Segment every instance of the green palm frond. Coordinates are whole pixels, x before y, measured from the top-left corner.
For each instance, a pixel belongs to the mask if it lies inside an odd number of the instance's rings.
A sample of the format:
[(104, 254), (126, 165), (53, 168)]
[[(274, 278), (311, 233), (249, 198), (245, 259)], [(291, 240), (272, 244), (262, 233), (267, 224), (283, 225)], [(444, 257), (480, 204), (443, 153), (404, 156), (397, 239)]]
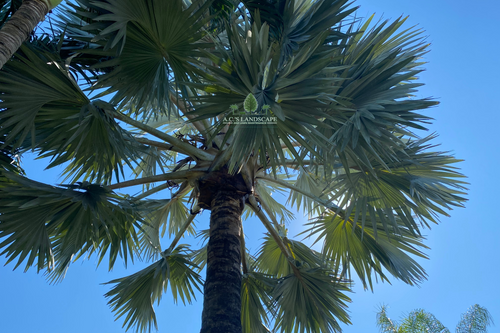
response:
[(290, 264), (288, 257), (283, 253), (273, 237), (266, 235), (263, 240), (263, 244), (258, 254), (257, 260), (257, 264), (259, 271), (279, 278), (290, 274), (294, 271), (292, 265), (299, 266), (305, 266), (311, 268), (325, 267), (325, 264), (321, 258), (321, 254), (311, 249), (306, 245), (298, 241), (290, 240), (286, 237), (286, 230), (282, 229), (280, 232), (286, 247), (293, 262)]
[(57, 280), (63, 277), (70, 263), (83, 255), (97, 253), (100, 263), (109, 253), (109, 268), (112, 268), (118, 256), (122, 257), (126, 264), (128, 256), (132, 259), (137, 250), (138, 239), (136, 233), (138, 214), (132, 205), (100, 185), (81, 183), (59, 187), (49, 186), (5, 171), (3, 174), (11, 181), (0, 186), (0, 237), (4, 238), (0, 246), (10, 263), (17, 258), (16, 268), (26, 261), (26, 270), (35, 265), (38, 271), (48, 269), (51, 279)]
[[(140, 155), (140, 161), (137, 165), (133, 170), (135, 178), (140, 178), (153, 176), (157, 174), (163, 174), (167, 172), (168, 166), (173, 158), (173, 157), (170, 153), (153, 146), (147, 146)], [(144, 186), (146, 190), (150, 190), (149, 189), (153, 184), (145, 184)]]
[(116, 284), (105, 296), (110, 299), (108, 303), (116, 314), (117, 319), (125, 316), (123, 325), (127, 330), (134, 326), (136, 330), (142, 332), (151, 331), (153, 325), (157, 329), (156, 315), (153, 308), (154, 303), (159, 302), (169, 286), (176, 302), (180, 298), (183, 303), (190, 303), (195, 297), (195, 289), (201, 292), (200, 287), (203, 283), (200, 276), (195, 272), (196, 266), (189, 260), (189, 256), (184, 253), (186, 249), (185, 245), (181, 245), (171, 252), (163, 252), (160, 260), (140, 271), (129, 276), (108, 282), (107, 284)]
[(494, 323), (491, 315), (487, 309), (477, 304), (476, 305), (471, 306), (466, 313), (462, 314), (461, 319), (456, 328), (456, 333), (487, 333), (487, 327)]
[[(22, 147), (26, 140), (30, 138), (32, 148), (36, 148), (35, 120), (40, 110), (44, 108), (49, 109), (57, 108), (61, 110), (73, 110), (72, 114), (78, 114), (83, 106), (88, 104), (89, 100), (69, 74), (51, 54), (38, 52), (28, 44), (24, 44), (16, 54), (13, 61), (8, 62), (3, 69), (0, 78), (0, 88), (2, 92), (0, 119), (2, 123), (1, 133), (7, 133), (6, 143), (13, 143), (15, 148)], [(53, 124), (52, 129), (59, 124)], [(30, 94), (25, 93), (30, 90)]]
[(347, 173), (350, 166), (355, 165), (370, 173), (372, 166), (371, 159), (375, 159), (387, 168), (384, 163), (397, 160), (394, 154), (405, 147), (400, 135), (414, 136), (410, 129), (425, 129), (424, 124), (432, 119), (416, 111), (426, 109), (439, 103), (428, 99), (417, 99), (413, 94), (421, 83), (415, 83), (416, 77), (422, 70), (418, 66), (422, 64), (419, 59), (426, 51), (427, 46), (421, 36), (421, 31), (410, 28), (401, 32), (399, 30), (405, 19), (398, 19), (391, 24), (383, 23), (369, 30), (370, 18), (357, 34), (346, 39), (346, 47), (335, 66), (345, 66), (344, 70), (332, 72), (331, 76), (345, 78), (334, 90), (337, 100), (324, 111), (334, 119), (325, 118), (325, 124), (331, 126), (319, 129), (335, 146), (335, 153), (325, 152), (331, 161), (341, 161)]
[[(181, 189), (179, 195), (172, 195), (172, 199), (154, 200), (144, 200), (141, 204), (145, 222), (139, 232), (139, 236), (142, 250), (147, 258), (151, 257), (156, 258), (161, 251), (160, 239), (164, 236), (167, 230), (169, 237), (178, 233), (188, 216), (189, 212), (187, 205), (188, 200), (185, 196), (187, 192)], [(191, 234), (195, 233), (193, 225), (188, 228), (187, 232)]]
[(309, 333), (316, 332), (342, 332), (338, 320), (344, 323), (350, 323), (348, 315), (346, 311), (346, 302), (350, 302), (350, 299), (344, 294), (349, 291), (345, 283), (338, 280), (332, 272), (319, 268), (311, 269), (301, 266), (295, 274), (288, 275), (280, 279), (273, 293), (277, 308), (276, 328), (286, 333), (297, 332), (305, 332)]
[[(207, 43), (200, 41), (204, 35), (202, 29), (210, 19), (203, 14), (212, 1), (194, 1), (188, 9), (183, 9), (182, 0), (156, 1), (150, 4), (144, 0), (137, 1), (133, 0), (111, 0), (96, 2), (80, 0), (78, 6), (73, 6), (74, 14), (61, 18), (62, 24), (70, 23), (71, 29), (66, 33), (73, 38), (96, 43), (83, 53), (109, 55), (110, 59), (93, 65), (93, 68), (112, 68), (112, 70), (98, 77), (92, 89), (106, 89), (100, 96), (112, 94), (111, 103), (129, 107), (128, 110), (135, 111), (135, 115), (145, 118), (169, 111), (169, 92), (178, 86), (176, 82), (187, 81), (196, 77), (196, 57), (200, 55), (198, 50), (207, 47)], [(90, 17), (89, 24), (76, 19), (80, 16)]]
[(416, 284), (426, 278), (425, 272), (412, 256), (423, 258), (428, 258), (421, 252), (420, 248), (427, 248), (423, 243), (423, 237), (415, 235), (402, 225), (400, 219), (395, 219), (400, 225), (398, 229), (391, 226), (389, 237), (384, 231), (384, 227), (377, 215), (373, 219), (378, 230), (378, 236), (371, 223), (365, 225), (363, 231), (361, 226), (353, 224), (352, 220), (357, 212), (353, 212), (347, 221), (342, 217), (333, 213), (326, 214), (309, 223), (312, 227), (302, 233), (314, 235), (319, 239), (323, 239), (323, 253), (333, 264), (335, 272), (350, 275), (351, 266), (362, 281), (365, 288), (369, 287), (373, 290), (372, 276), (379, 277), (383, 280), (389, 280), (382, 268), (384, 268), (395, 277), (411, 285)]
[(428, 221), (436, 223), (438, 214), (448, 216), (446, 210), (456, 206), (460, 207), (465, 200), (464, 193), (466, 182), (459, 180), (465, 177), (452, 165), (460, 161), (445, 153), (432, 151), (435, 146), (428, 143), (432, 136), (423, 139), (407, 141), (404, 149), (394, 154), (395, 161), (387, 161), (382, 164), (372, 159), (371, 163), (373, 167), (371, 172), (353, 171), (349, 174), (340, 175), (332, 180), (331, 186), (325, 191), (330, 193), (330, 200), (340, 202), (339, 206), (345, 208), (348, 217), (352, 211), (356, 211), (353, 221), (364, 226), (370, 216), (375, 233), (375, 217), (379, 218), (386, 230), (389, 224), (398, 229), (397, 217), (408, 230), (414, 233), (419, 233), (419, 224), (429, 227)]
[(243, 275), (241, 296), (242, 304), (241, 314), (242, 318), (242, 331), (245, 333), (269, 333), (270, 320), (268, 316), (269, 309), (272, 307), (272, 300), (271, 295), (274, 287), (275, 287), (277, 280), (268, 275), (255, 271), (256, 265), (250, 265), (248, 272)]
[[(301, 171), (293, 182), (293, 186), (302, 192), (292, 190), (289, 195), (288, 202), (291, 206), (297, 208), (298, 211), (302, 209), (303, 211), (307, 213), (309, 217), (316, 216), (324, 212), (325, 207), (317, 203), (312, 197), (320, 198), (323, 194), (324, 189), (326, 186), (324, 179), (318, 174), (302, 169)], [(308, 192), (311, 196), (304, 195), (303, 192)]]
[[(58, 60), (52, 58), (50, 54), (38, 52), (31, 45), (25, 45), (20, 48), (16, 61), (10, 61), (4, 68), (0, 80), (0, 89), (3, 93), (0, 105), (0, 122), (2, 126), (0, 133), (5, 135), (5, 144), (11, 144), (14, 148), (33, 149), (42, 157), (52, 157), (49, 168), (70, 162), (64, 173), (75, 180), (79, 179), (108, 183), (114, 178), (124, 177), (122, 162), (132, 167), (131, 161), (139, 158), (138, 153), (143, 149), (127, 131), (123, 130), (114, 119), (114, 108), (108, 103), (98, 100), (91, 102), (78, 86), (76, 82)], [(25, 91), (31, 91), (27, 96)]]
[(294, 219), (294, 214), (283, 205), (278, 202), (275, 197), (283, 192), (283, 189), (273, 184), (262, 180), (255, 183), (255, 191), (258, 196), (260, 202), (264, 202), (271, 211), (267, 213), (273, 216), (279, 218), (281, 225)]

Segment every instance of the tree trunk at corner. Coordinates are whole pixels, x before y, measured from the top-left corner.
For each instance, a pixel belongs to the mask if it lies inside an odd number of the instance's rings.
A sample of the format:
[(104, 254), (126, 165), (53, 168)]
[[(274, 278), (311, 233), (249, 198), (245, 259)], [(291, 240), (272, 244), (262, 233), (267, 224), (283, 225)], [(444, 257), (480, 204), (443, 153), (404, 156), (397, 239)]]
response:
[(27, 39), (38, 23), (42, 21), (49, 10), (47, 6), (43, 1), (37, 0), (24, 0), (22, 4), (16, 12), (12, 16), (9, 21), (4, 24), (0, 31), (0, 69), (12, 56), (16, 52), (23, 42)]
[(204, 289), (204, 298), (201, 333), (241, 333), (241, 283), (242, 279), (241, 266), (241, 246), (240, 242), (241, 224), (241, 216), (244, 206), (240, 195), (233, 191), (220, 191), (215, 195), (211, 205), (210, 232), (207, 254), (207, 271)]

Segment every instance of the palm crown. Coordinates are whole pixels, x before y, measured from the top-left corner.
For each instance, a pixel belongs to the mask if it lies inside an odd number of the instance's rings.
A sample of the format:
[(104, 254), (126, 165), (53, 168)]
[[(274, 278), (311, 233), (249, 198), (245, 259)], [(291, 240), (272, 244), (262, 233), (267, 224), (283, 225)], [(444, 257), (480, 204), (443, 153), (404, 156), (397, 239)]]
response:
[[(391, 320), (387, 314), (387, 306), (382, 306), (377, 314), (377, 325), (381, 333), (417, 333), (421, 332), (438, 333), (450, 333), (450, 330), (443, 325), (433, 314), (429, 313), (422, 309), (417, 309), (411, 312), (399, 322)], [(494, 323), (493, 322), (491, 315), (487, 309), (476, 304), (469, 308), (467, 312), (461, 315), (461, 319), (456, 328), (455, 333), (487, 333), (487, 327)]]
[[(435, 149), (431, 136), (421, 138), (413, 131), (423, 130), (430, 117), (418, 113), (438, 103), (415, 96), (422, 57), (428, 46), (417, 29), (401, 29), (405, 19), (360, 26), (346, 0), (211, 1), (79, 0), (60, 9), (58, 27), (52, 36), (35, 36), (5, 65), (0, 76), (0, 126), (2, 175), (0, 189), (0, 247), (9, 260), (47, 272), (52, 280), (61, 280), (70, 264), (80, 257), (95, 254), (112, 268), (117, 258), (142, 257), (155, 262), (130, 276), (109, 282), (114, 285), (106, 295), (115, 314), (124, 318), (125, 326), (144, 331), (157, 324), (153, 305), (169, 287), (175, 297), (188, 302), (204, 287), (203, 332), (229, 331), (267, 332), (270, 325), (283, 332), (340, 332), (339, 322), (350, 323), (346, 308), (351, 270), (371, 289), (374, 276), (387, 281), (390, 275), (414, 285), (427, 276), (414, 257), (425, 257), (421, 229), (464, 201), (462, 176), (453, 165), (459, 160)], [(51, 161), (49, 167), (65, 164), (68, 185), (52, 186), (32, 181), (14, 172), (10, 162), (14, 152), (30, 150)], [(285, 224), (294, 215), (271, 195), (282, 190), (289, 193), (289, 205), (310, 215), (305, 233), (323, 244), (321, 252), (288, 237)], [(246, 252), (240, 217), (257, 216), (269, 232), (255, 257)], [(203, 209), (212, 211), (208, 245), (198, 250), (178, 243), (185, 233), (197, 232), (193, 219)], [(270, 110), (277, 123), (246, 125), (223, 121), (235, 108), (244, 109), (246, 99), (258, 110)], [(133, 196), (120, 194), (123, 188), (143, 184), (143, 193)], [(163, 199), (147, 199), (152, 194), (175, 188), (175, 194)], [(174, 239), (166, 250), (159, 244), (166, 231)], [(134, 179), (123, 179), (127, 168), (133, 169)], [(207, 265), (207, 276), (204, 281), (198, 273)]]

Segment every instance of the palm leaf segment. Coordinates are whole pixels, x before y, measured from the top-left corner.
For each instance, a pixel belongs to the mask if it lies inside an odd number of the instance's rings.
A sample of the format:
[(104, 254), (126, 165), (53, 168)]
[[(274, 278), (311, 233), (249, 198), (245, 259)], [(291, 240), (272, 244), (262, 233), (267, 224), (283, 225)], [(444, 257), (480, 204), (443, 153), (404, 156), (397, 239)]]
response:
[[(260, 218), (269, 233), (256, 260), (245, 260), (242, 294), (242, 321), (245, 332), (265, 332), (274, 321), (275, 329), (287, 332), (339, 331), (338, 321), (349, 322), (346, 310), (347, 275), (352, 267), (366, 286), (372, 286), (372, 275), (388, 280), (387, 272), (412, 285), (426, 277), (424, 271), (410, 256), (424, 257), (419, 227), (437, 221), (436, 215), (463, 202), (461, 176), (451, 165), (458, 160), (443, 153), (433, 153), (427, 139), (418, 139), (411, 129), (421, 129), (428, 118), (415, 112), (437, 104), (431, 100), (410, 98), (417, 85), (414, 81), (425, 46), (414, 29), (398, 32), (403, 20), (368, 30), (368, 24), (357, 31), (340, 27), (353, 9), (346, 8), (346, 1), (279, 1), (272, 5), (279, 14), (279, 22), (271, 23), (262, 8), (252, 8), (248, 0), (252, 24), (238, 24), (234, 16), (217, 37), (210, 28), (209, 2), (169, 1), (81, 1), (62, 12), (61, 24), (66, 35), (57, 37), (60, 44), (38, 42), (37, 51), (26, 45), (4, 69), (0, 81), (2, 96), (0, 118), (4, 149), (35, 149), (41, 156), (53, 158), (52, 166), (70, 161), (69, 175), (108, 185), (124, 163), (135, 162), (137, 179), (109, 185), (110, 189), (168, 181), (127, 201), (99, 185), (84, 183), (62, 187), (45, 186), (6, 172), (1, 188), (0, 232), (6, 239), (0, 245), (11, 261), (18, 258), (18, 265), (26, 259), (40, 270), (55, 264), (54, 278), (61, 276), (74, 256), (97, 252), (101, 259), (109, 250), (111, 267), (118, 255), (129, 256), (137, 249), (149, 257), (162, 257), (156, 263), (129, 277), (113, 281), (115, 286), (107, 295), (116, 314), (125, 316), (125, 326), (146, 330), (156, 323), (152, 306), (170, 284), (173, 292), (189, 303), (200, 281), (196, 271), (204, 265), (203, 250), (193, 252), (177, 244), (184, 232), (193, 230), (193, 218), (187, 205), (196, 201), (198, 181), (212, 171), (228, 169), (241, 173), (249, 187), (248, 212)], [(290, 193), (289, 204), (320, 217), (312, 221), (309, 232), (324, 242), (321, 253), (287, 237), (283, 224), (292, 214), (270, 195), (282, 191)], [(245, 126), (222, 123), (234, 104), (241, 109), (249, 93), (257, 99), (257, 112), (267, 104), (278, 120), (276, 126)], [(110, 103), (90, 99), (82, 92), (71, 73), (82, 75), (93, 89), (104, 88), (100, 96), (111, 95)], [(179, 184), (179, 191), (168, 200), (141, 200), (149, 195)], [(176, 237), (169, 248), (162, 252), (159, 239), (165, 230)], [(141, 138), (123, 129), (115, 118), (149, 136)], [(187, 125), (190, 129), (174, 136), (175, 130)], [(166, 111), (173, 111), (176, 117), (160, 116)], [(161, 151), (175, 152), (165, 158)], [(33, 92), (29, 97), (22, 93), (28, 89)], [(155, 214), (144, 212), (154, 206)]]

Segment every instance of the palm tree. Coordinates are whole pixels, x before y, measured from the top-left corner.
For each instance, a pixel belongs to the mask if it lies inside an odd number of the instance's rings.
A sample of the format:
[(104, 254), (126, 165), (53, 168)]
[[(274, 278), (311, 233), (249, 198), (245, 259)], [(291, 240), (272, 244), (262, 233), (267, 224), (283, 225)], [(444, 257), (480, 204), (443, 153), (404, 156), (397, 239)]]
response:
[[(382, 306), (380, 310), (377, 314), (377, 325), (381, 332), (390, 333), (388, 332), (401, 333), (450, 333), (450, 331), (438, 320), (431, 314), (422, 309), (414, 310), (399, 323), (391, 320), (387, 315), (387, 310), (386, 306)], [(461, 319), (456, 328), (456, 333), (487, 333), (487, 327), (493, 323), (492, 317), (487, 309), (476, 304), (469, 308), (467, 312), (463, 314)]]
[[(47, 273), (50, 280), (60, 281), (73, 261), (94, 254), (112, 268), (118, 257), (126, 261), (139, 257), (154, 261), (150, 266), (129, 276), (109, 282), (113, 286), (106, 296), (117, 317), (124, 317), (124, 327), (146, 331), (157, 325), (153, 305), (169, 287), (175, 299), (191, 303), (197, 290), (205, 292), (201, 332), (269, 332), (268, 327), (285, 332), (340, 332), (339, 322), (349, 323), (347, 305), (352, 271), (367, 288), (373, 288), (373, 277), (388, 282), (390, 275), (414, 286), (427, 277), (415, 257), (426, 258), (421, 230), (464, 201), (462, 176), (454, 166), (458, 159), (435, 149), (434, 136), (419, 137), (416, 130), (423, 130), (431, 118), (419, 112), (438, 103), (415, 95), (422, 57), (428, 46), (417, 29), (401, 29), (405, 19), (371, 24), (371, 18), (361, 26), (347, 0), (225, 1), (79, 0), (59, 9), (58, 35), (39, 36), (24, 44), (0, 74), (0, 134), (5, 136), (3, 147), (21, 151), (32, 150), (51, 161), (48, 168), (65, 164), (67, 185), (50, 186), (4, 170), (0, 188), (0, 247), (10, 262)], [(289, 192), (289, 206), (311, 217), (304, 234), (323, 244), (321, 252), (289, 237), (285, 228), (294, 214), (271, 194)], [(260, 220), (268, 232), (259, 252), (251, 256), (246, 249), (242, 220), (253, 215)], [(196, 233), (194, 217), (204, 210), (210, 210), (210, 230), (203, 232), (209, 243), (198, 250), (178, 243), (185, 234)], [(226, 120), (238, 110), (271, 114), (272, 123), (244, 124)], [(162, 248), (160, 240), (167, 232), (173, 238), (168, 248)], [(143, 185), (140, 194), (125, 195), (126, 188)], [(154, 193), (164, 194), (164, 199), (147, 199)], [(131, 168), (133, 180), (123, 176)], [(206, 279), (198, 274), (206, 266)]]
[(0, 70), (33, 31), (36, 26), (43, 20), (50, 10), (54, 9), (62, 0), (0, 0)]

